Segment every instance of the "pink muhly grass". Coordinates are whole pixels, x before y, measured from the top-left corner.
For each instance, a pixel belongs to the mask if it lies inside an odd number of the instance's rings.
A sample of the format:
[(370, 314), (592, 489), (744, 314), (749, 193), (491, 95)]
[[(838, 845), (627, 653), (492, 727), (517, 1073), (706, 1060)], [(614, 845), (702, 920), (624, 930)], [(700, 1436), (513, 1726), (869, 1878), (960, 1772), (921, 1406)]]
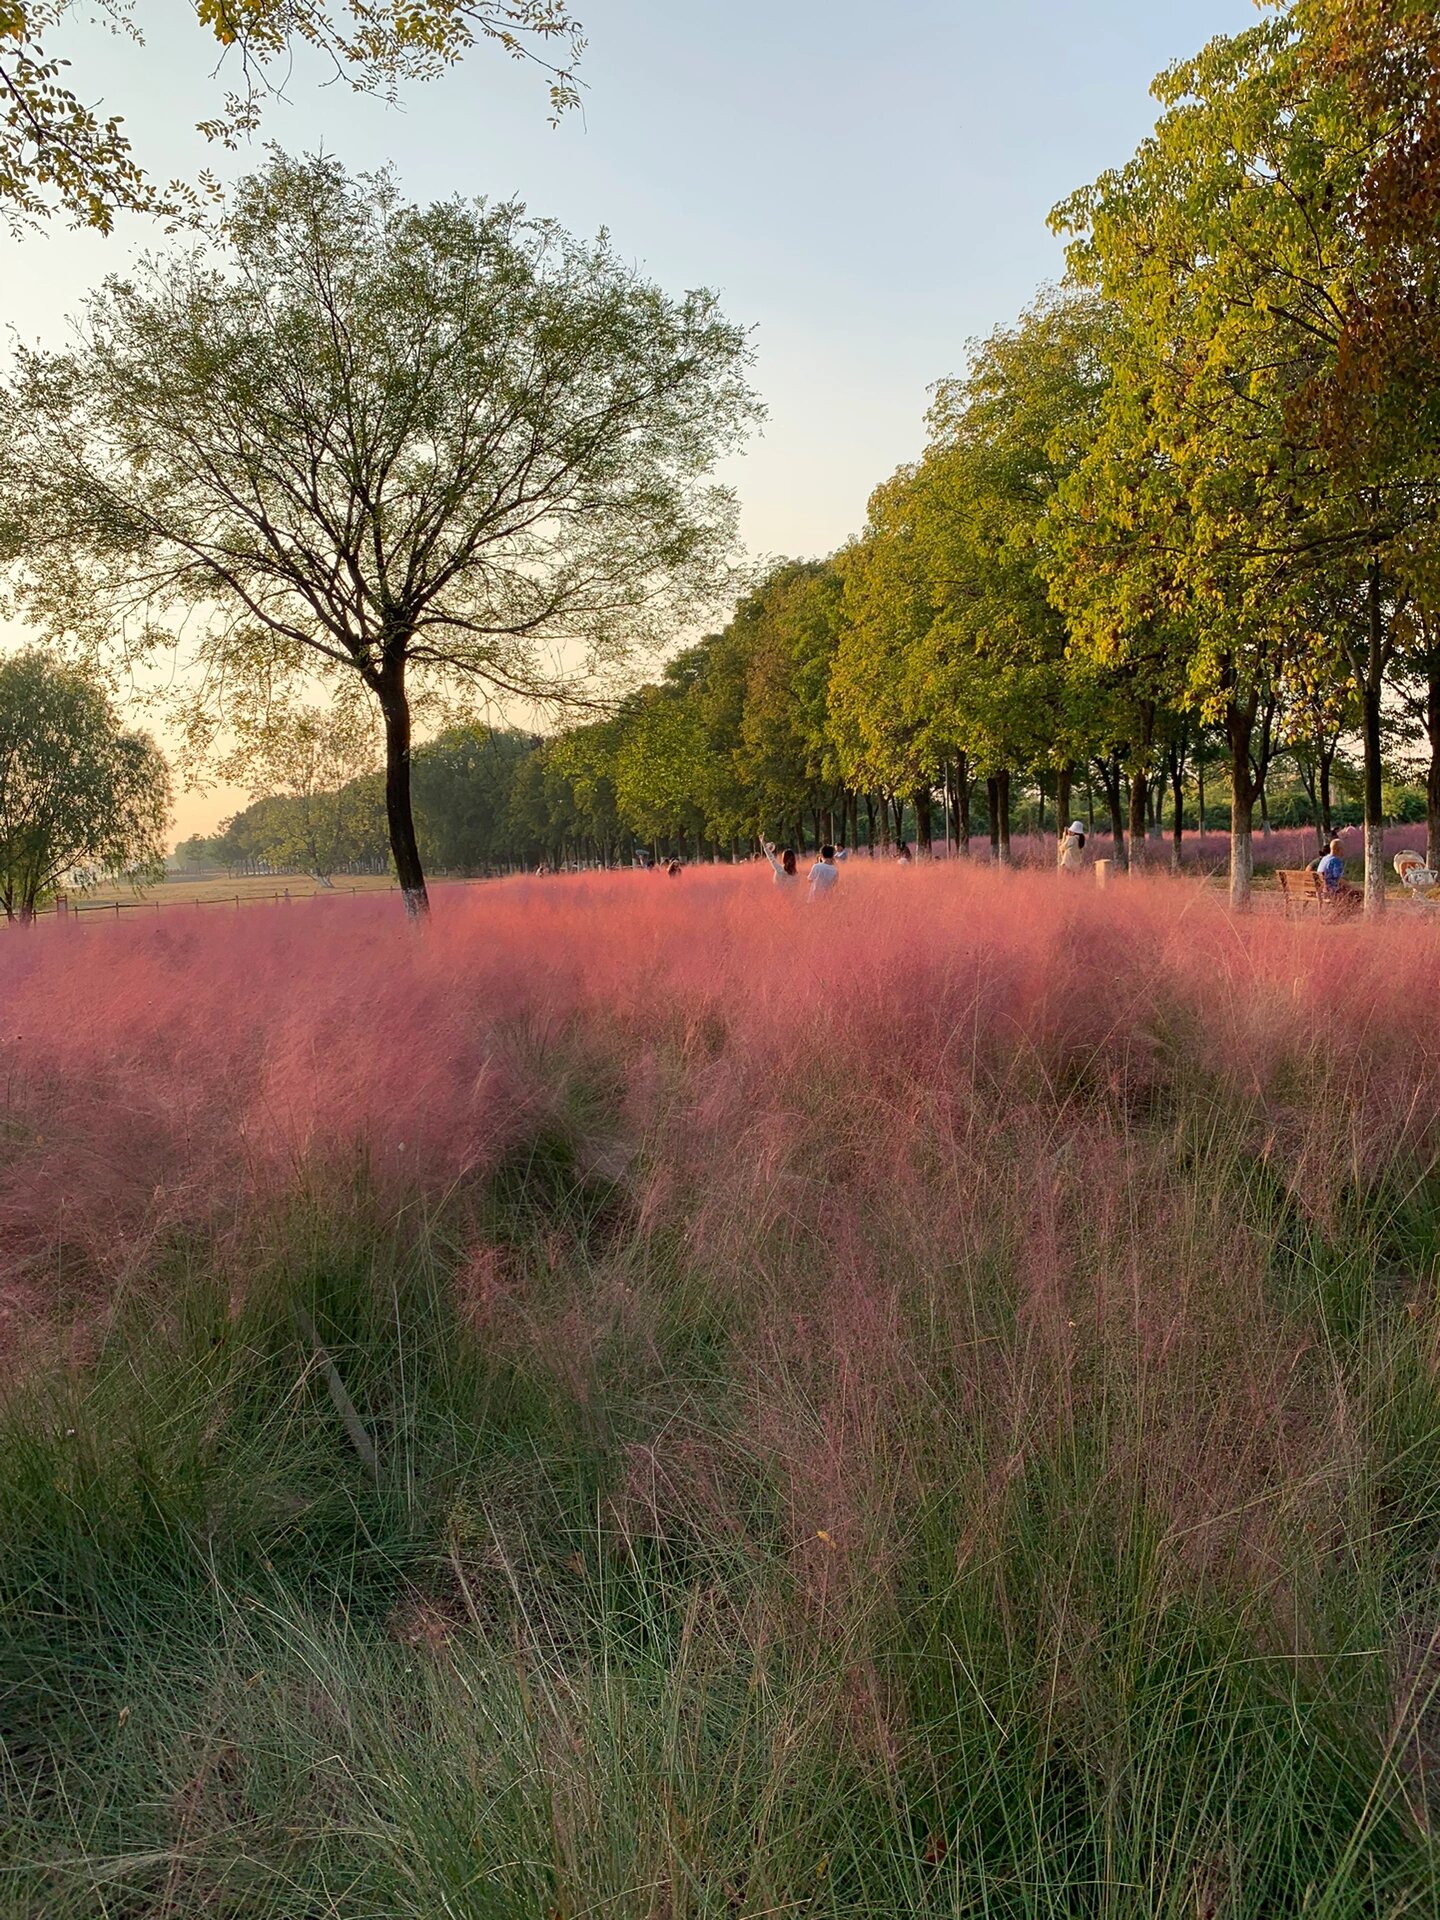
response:
[[(798, 1249), (836, 1246), (837, 1193), (871, 1234), (902, 1233), (906, 1207), (934, 1213), (958, 1246), (996, 1155), (1047, 1158), (1103, 1135), (1114, 1165), (1126, 1131), (1180, 1101), (1215, 1103), (1281, 1184), (1315, 1205), (1337, 1181), (1366, 1182), (1395, 1155), (1432, 1156), (1440, 1127), (1440, 1040), (1434, 1028), (1440, 928), (1398, 916), (1377, 928), (1234, 919), (1210, 891), (1158, 877), (1107, 889), (953, 861), (904, 872), (859, 859), (845, 867), (835, 898), (814, 905), (780, 898), (761, 868), (691, 868), (675, 883), (635, 872), (438, 890), (433, 925), (417, 940), (383, 899), (357, 898), (116, 927), (43, 927), (0, 943), (0, 1046), (7, 1152), (0, 1182), (5, 1272), (42, 1271), (59, 1243), (111, 1273), (163, 1229), (245, 1218), (328, 1169), (359, 1164), (385, 1193), (438, 1192), (489, 1169), (571, 1100), (573, 1074), (595, 1070), (606, 1087), (604, 1125), (641, 1150), (628, 1179), (652, 1221), (682, 1224), (692, 1259), (743, 1294), (758, 1257), (781, 1290)], [(1050, 1228), (1038, 1217), (1033, 1266)]]

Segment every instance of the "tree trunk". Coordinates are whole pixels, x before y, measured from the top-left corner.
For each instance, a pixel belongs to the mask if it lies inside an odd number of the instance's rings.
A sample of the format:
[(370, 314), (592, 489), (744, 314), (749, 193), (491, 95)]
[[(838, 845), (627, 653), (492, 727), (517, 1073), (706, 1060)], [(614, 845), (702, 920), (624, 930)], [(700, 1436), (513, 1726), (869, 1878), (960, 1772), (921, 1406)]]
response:
[(1367, 669), (1362, 690), (1362, 724), (1364, 759), (1364, 827), (1365, 849), (1364, 904), (1366, 915), (1379, 915), (1385, 907), (1385, 879), (1383, 842), (1381, 734), (1381, 697), (1384, 661), (1384, 635), (1380, 569), (1378, 561), (1372, 558), (1368, 572), (1368, 630)]
[(987, 800), (989, 837), (992, 863), (998, 863), (1000, 855), (999, 814), (999, 787), (998, 778), (992, 775), (987, 778)]
[(873, 795), (868, 789), (864, 794), (867, 822), (867, 834), (866, 838), (867, 852), (873, 853), (875, 842), (875, 808)]
[(1226, 724), (1231, 753), (1232, 806), (1230, 880), (1230, 903), (1235, 910), (1244, 911), (1250, 906), (1253, 869), (1253, 811), (1259, 785), (1254, 776), (1251, 749), (1257, 703), (1254, 697), (1242, 707), (1232, 700), (1227, 706)]
[(1364, 759), (1364, 907), (1367, 915), (1379, 915), (1385, 908), (1385, 888), (1381, 746), (1381, 705), (1379, 688), (1366, 687), (1362, 700), (1362, 716)]
[(1183, 842), (1184, 741), (1171, 743), (1168, 753), (1172, 803), (1173, 809), (1171, 867), (1173, 873), (1179, 874), (1182, 868)]
[(386, 813), (391, 852), (407, 916), (417, 922), (429, 914), (429, 901), (414, 824), (411, 793), (411, 714), (405, 684), (405, 662), (402, 656), (382, 667), (375, 687), (384, 722), (386, 753), (385, 786)]
[(1440, 650), (1431, 653), (1428, 660), (1426, 724), (1430, 755), (1427, 777), (1427, 829), (1426, 862), (1431, 871), (1440, 871)]
[(1254, 796), (1259, 801), (1262, 836), (1268, 841), (1272, 831), (1268, 814), (1268, 779), (1274, 757), (1275, 731), (1279, 700), (1272, 694), (1265, 701), (1259, 715), (1259, 751), (1257, 756), (1253, 750), (1254, 735), (1252, 731), (1252, 762), (1254, 773)]
[(923, 858), (931, 857), (933, 846), (932, 815), (932, 791), (927, 785), (916, 790), (912, 798), (916, 819), (917, 854)]
[[(1312, 824), (1318, 836), (1323, 834), (1320, 818), (1318, 786), (1318, 760), (1311, 762), (1304, 753), (1295, 755), (1297, 773), (1312, 810)], [(1324, 851), (1323, 837), (1320, 844), (1320, 852)]]
[(1319, 764), (1319, 810), (1322, 850), (1328, 843), (1332, 830), (1332, 802), (1331, 781), (1333, 765), (1336, 750), (1335, 746), (1326, 746), (1321, 749)]
[(1133, 867), (1143, 866), (1145, 860), (1144, 845), (1147, 832), (1147, 804), (1149, 788), (1148, 775), (1143, 771), (1138, 770), (1131, 775), (1129, 818), (1130, 860)]
[(1112, 755), (1100, 768), (1109, 812), (1112, 837), (1112, 854), (1117, 870), (1126, 872), (1128, 865), (1124, 819), (1122, 807), (1121, 773), (1118, 758)]
[(956, 837), (960, 853), (968, 857), (970, 851), (971, 829), (971, 783), (967, 753), (961, 752), (956, 755), (955, 768), (956, 815)]
[(998, 810), (998, 856), (1002, 864), (1011, 865), (1010, 802), (1010, 773), (1006, 768), (996, 774), (996, 786)]
[(1197, 813), (1198, 833), (1203, 847), (1203, 840), (1206, 828), (1205, 807), (1205, 771), (1203, 754), (1197, 741), (1196, 764), (1197, 794)]

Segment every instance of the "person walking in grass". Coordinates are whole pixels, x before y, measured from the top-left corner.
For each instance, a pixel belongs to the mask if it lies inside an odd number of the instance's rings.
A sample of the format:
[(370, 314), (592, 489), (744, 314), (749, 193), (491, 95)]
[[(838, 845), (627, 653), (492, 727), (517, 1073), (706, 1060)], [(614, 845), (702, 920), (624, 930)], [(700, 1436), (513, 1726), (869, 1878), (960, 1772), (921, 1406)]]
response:
[(821, 846), (819, 857), (809, 872), (809, 896), (812, 901), (827, 896), (833, 889), (838, 881), (839, 873), (835, 860), (835, 849), (831, 844)]
[(1077, 874), (1083, 870), (1086, 836), (1083, 824), (1079, 820), (1071, 822), (1060, 843), (1057, 859), (1058, 871), (1065, 873)]
[(798, 891), (799, 876), (796, 855), (792, 849), (786, 848), (777, 859), (774, 844), (762, 839), (760, 844), (772, 870), (776, 886), (783, 891)]

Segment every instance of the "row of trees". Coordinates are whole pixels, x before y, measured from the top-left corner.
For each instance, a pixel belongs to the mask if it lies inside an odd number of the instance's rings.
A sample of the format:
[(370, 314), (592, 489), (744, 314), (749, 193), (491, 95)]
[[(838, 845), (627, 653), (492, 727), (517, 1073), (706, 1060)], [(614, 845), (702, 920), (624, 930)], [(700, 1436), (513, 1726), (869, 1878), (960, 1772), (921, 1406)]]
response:
[[(326, 718), (311, 712), (280, 732), (269, 764), (268, 790), (210, 835), (197, 835), (179, 844), (175, 855), (182, 866), (219, 867), (231, 874), (305, 872), (325, 882), (338, 873), (380, 873), (390, 865), (383, 775), (374, 743), (353, 714), (346, 715), (336, 736)], [(537, 758), (544, 746), (538, 738), (507, 729), (472, 725), (451, 727), (412, 752), (411, 771), (417, 842), (427, 870), (471, 874), (493, 873), (548, 858), (548, 835), (532, 831), (531, 790), (544, 785)]]
[(586, 246), (513, 206), (405, 204), (390, 179), (355, 181), (333, 162), (276, 157), (236, 195), (222, 250), (175, 254), (96, 294), (71, 350), (21, 353), (0, 398), (0, 543), (22, 611), (69, 644), (143, 655), (180, 633), (197, 642), (190, 730), (203, 746), (221, 718), (262, 745), (286, 688), (314, 680), (379, 711), (390, 853), (411, 910), (424, 910), (424, 862), (413, 793), (415, 707), (475, 686), (511, 702), (583, 704), (596, 715), (515, 760), (508, 821), (530, 811), (600, 849), (625, 832), (730, 843), (757, 828), (877, 837), (907, 802), (926, 845), (941, 807), (963, 847), (977, 790), (1003, 858), (1014, 783), (1041, 781), (1061, 815), (1082, 769), (1102, 787), (1118, 850), (1141, 851), (1160, 787), (1178, 825), (1199, 754), (1218, 735), (1228, 768), (1234, 900), (1248, 898), (1253, 820), (1275, 757), (1292, 756), (1323, 820), (1340, 743), (1356, 738), (1364, 769), (1367, 903), (1380, 907), (1384, 756), (1407, 726), (1429, 753), (1431, 857), (1440, 849), (1440, 23), (1412, 0), (1292, 0), (1157, 81), (1162, 118), (1131, 161), (1063, 204), (1053, 221), (1070, 239), (1070, 282), (973, 350), (966, 373), (935, 388), (924, 452), (874, 491), (863, 533), (830, 559), (774, 571), (721, 632), (676, 656), (658, 682), (614, 703), (612, 679), (641, 648), (683, 632), (724, 589), (735, 505), (711, 475), (759, 411), (746, 383), (749, 343), (703, 292), (668, 298), (598, 242)]
[[(1367, 905), (1383, 904), (1382, 815), (1387, 750), (1407, 741), (1427, 758), (1429, 857), (1440, 864), (1440, 26), (1432, 8), (1367, 0), (1294, 0), (1247, 33), (1215, 42), (1156, 82), (1164, 114), (1133, 160), (1057, 208), (1053, 224), (1071, 237), (1069, 283), (973, 350), (967, 374), (936, 386), (924, 453), (875, 490), (863, 533), (826, 564), (779, 573), (719, 637), (683, 655), (629, 715), (610, 776), (623, 818), (630, 782), (640, 782), (658, 817), (721, 837), (757, 820), (854, 809), (858, 795), (910, 796), (923, 840), (932, 806), (944, 802), (964, 846), (971, 786), (982, 778), (1004, 856), (1009, 785), (1021, 774), (1048, 780), (1062, 816), (1079, 767), (1103, 784), (1118, 852), (1140, 853), (1157, 785), (1168, 788), (1177, 831), (1198, 751), (1218, 732), (1229, 774), (1233, 900), (1248, 899), (1255, 811), (1277, 755), (1292, 756), (1324, 822), (1341, 742), (1357, 738), (1363, 764)], [(586, 728), (556, 751), (561, 763), (603, 764), (612, 734)]]
[(1076, 404), (1046, 445), (1056, 507), (1041, 517), (1039, 566), (1067, 632), (1069, 658), (1096, 666), (1131, 707), (1130, 754), (1147, 779), (1158, 767), (1150, 720), (1168, 707), (1218, 720), (1229, 743), (1234, 810), (1232, 896), (1244, 900), (1250, 876), (1250, 821), (1272, 713), (1322, 761), (1338, 731), (1358, 730), (1365, 769), (1366, 902), (1373, 911), (1383, 903), (1382, 782), (1386, 710), (1409, 709), (1430, 742), (1431, 848), (1435, 850), (1440, 732), (1440, 231), (1435, 198), (1440, 149), (1440, 23), (1431, 7), (1404, 0), (1292, 0), (1246, 34), (1218, 40), (1156, 82), (1164, 115), (1131, 161), (1059, 207), (1053, 222), (1071, 237), (1072, 315), (1089, 342)]
[[(1133, 782), (1109, 760), (1073, 765), (1067, 795), (1064, 775), (1037, 767), (1006, 780), (970, 778), (963, 748), (943, 768), (938, 786), (922, 775), (901, 785), (851, 786), (841, 774), (846, 737), (829, 704), (844, 688), (836, 663), (843, 596), (829, 563), (787, 563), (743, 603), (730, 626), (679, 656), (658, 683), (637, 690), (608, 718), (544, 737), (480, 724), (448, 727), (411, 755), (417, 841), (427, 870), (466, 874), (633, 862), (639, 855), (726, 858), (752, 851), (758, 835), (802, 845), (829, 839), (882, 850), (901, 839), (949, 844), (967, 853), (972, 835), (988, 836), (992, 858), (1008, 853), (1011, 831), (1045, 833), (1073, 811), (1097, 830), (1115, 833), (1115, 853), (1127, 858), (1130, 829), (1144, 836), (1135, 857), (1178, 859), (1185, 831), (1228, 826), (1224, 738), (1216, 727), (1193, 728), (1187, 716), (1163, 716), (1187, 735), (1181, 781), (1148, 783), (1137, 803)], [(180, 864), (243, 873), (375, 873), (388, 866), (382, 780), (373, 747), (317, 746), (318, 716), (308, 715), (296, 727), (305, 750), (286, 745), (287, 780), (277, 764), (268, 790), (211, 835), (195, 836), (176, 849)], [(1305, 742), (1282, 747), (1274, 724), (1259, 804), (1264, 826), (1313, 823), (1321, 840), (1360, 817), (1361, 771), (1337, 746), (1320, 771)], [(1391, 784), (1384, 795), (1388, 817), (1423, 821), (1428, 807), (1424, 786)], [(807, 668), (817, 694), (808, 704), (796, 698)]]

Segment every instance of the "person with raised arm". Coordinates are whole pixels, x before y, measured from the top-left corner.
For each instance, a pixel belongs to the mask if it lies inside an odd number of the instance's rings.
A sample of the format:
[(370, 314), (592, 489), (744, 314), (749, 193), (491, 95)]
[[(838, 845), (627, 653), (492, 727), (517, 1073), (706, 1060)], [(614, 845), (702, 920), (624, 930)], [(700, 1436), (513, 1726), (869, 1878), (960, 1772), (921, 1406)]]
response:
[(798, 890), (799, 877), (796, 856), (793, 850), (787, 847), (777, 859), (774, 844), (761, 838), (760, 845), (773, 872), (775, 885), (785, 891)]

